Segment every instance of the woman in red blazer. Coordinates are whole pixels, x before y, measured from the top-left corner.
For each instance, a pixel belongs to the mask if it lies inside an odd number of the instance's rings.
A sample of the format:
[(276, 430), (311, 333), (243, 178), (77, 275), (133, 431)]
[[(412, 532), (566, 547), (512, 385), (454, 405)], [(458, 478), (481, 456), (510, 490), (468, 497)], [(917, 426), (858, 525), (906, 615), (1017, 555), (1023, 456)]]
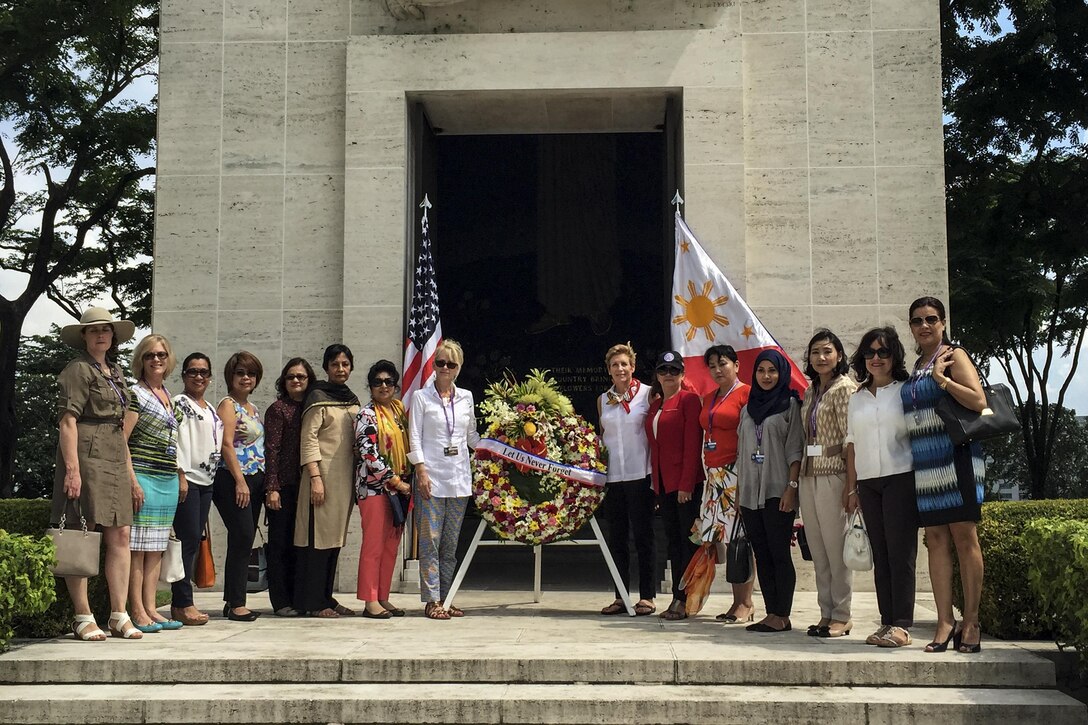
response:
[(660, 616), (668, 621), (687, 619), (685, 604), (686, 594), (680, 587), (680, 581), (689, 562), (698, 547), (691, 540), (692, 527), (700, 512), (700, 498), (704, 476), (701, 458), (700, 398), (696, 393), (682, 388), (684, 366), (682, 357), (676, 351), (666, 351), (658, 357), (654, 374), (663, 394), (652, 401), (644, 423), (651, 456), (652, 478), (667, 536), (669, 557), (672, 574), (672, 603)]

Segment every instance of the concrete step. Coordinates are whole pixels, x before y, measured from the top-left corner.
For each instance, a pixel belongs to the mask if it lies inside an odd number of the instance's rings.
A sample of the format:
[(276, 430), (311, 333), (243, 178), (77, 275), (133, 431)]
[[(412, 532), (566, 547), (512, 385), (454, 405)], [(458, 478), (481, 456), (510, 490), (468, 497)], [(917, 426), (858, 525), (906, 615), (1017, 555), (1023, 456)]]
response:
[(133, 686), (125, 685), (84, 685), (61, 690), (51, 685), (6, 686), (0, 687), (0, 723), (105, 723), (123, 725), (130, 723), (344, 723), (697, 723), (746, 724), (756, 722), (824, 725), (829, 722), (892, 723), (1046, 723), (1050, 725), (1084, 725), (1085, 705), (1053, 691), (1010, 689), (981, 691), (967, 688), (889, 687), (855, 688), (824, 687), (632, 685), (539, 685), (462, 683), (436, 684), (281, 684), (193, 684)]

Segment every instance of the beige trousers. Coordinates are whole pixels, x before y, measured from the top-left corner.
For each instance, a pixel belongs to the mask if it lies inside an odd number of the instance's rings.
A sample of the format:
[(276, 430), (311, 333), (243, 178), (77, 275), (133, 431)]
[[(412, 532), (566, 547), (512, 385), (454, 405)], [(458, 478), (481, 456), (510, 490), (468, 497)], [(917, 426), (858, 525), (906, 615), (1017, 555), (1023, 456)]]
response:
[(842, 495), (845, 484), (845, 474), (824, 476), (805, 476), (800, 480), (799, 495), (801, 513), (815, 569), (815, 578), (821, 617), (843, 622), (850, 620), (852, 593), (852, 571), (844, 565), (842, 556), (848, 517), (842, 507)]

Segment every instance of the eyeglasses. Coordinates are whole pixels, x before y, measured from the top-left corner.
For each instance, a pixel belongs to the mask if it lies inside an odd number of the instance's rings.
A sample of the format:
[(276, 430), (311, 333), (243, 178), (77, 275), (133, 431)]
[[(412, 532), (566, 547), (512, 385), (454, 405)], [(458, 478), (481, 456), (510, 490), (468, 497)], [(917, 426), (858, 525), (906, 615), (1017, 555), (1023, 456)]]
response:
[(397, 386), (397, 382), (391, 378), (378, 378), (372, 383), (372, 387), (389, 387), (394, 388)]
[(142, 355), (142, 359), (146, 361), (154, 359), (161, 360), (166, 360), (169, 356), (168, 352), (162, 351), (158, 351), (156, 352), (147, 352)]
[(913, 327), (919, 327), (923, 325), (923, 323), (932, 327), (943, 320), (937, 315), (929, 315), (924, 317), (913, 317), (909, 320), (909, 324)]
[(459, 366), (459, 364), (451, 361), (443, 360), (435, 360), (434, 366), (438, 368), (447, 368), (450, 370), (456, 370)]
[(310, 377), (306, 374), (289, 374), (284, 376), (284, 380), (288, 382), (298, 382), (307, 381)]
[(234, 377), (246, 377), (255, 378), (257, 377), (256, 373), (251, 372), (246, 370), (234, 370)]
[(891, 357), (892, 353), (890, 349), (886, 348), (874, 349), (870, 348), (862, 351), (863, 358), (867, 360), (877, 357), (881, 359), (887, 359)]
[(663, 366), (658, 368), (657, 368), (656, 372), (660, 374), (671, 375), (675, 376), (683, 372), (682, 368), (675, 366)]
[(213, 375), (209, 369), (201, 368), (189, 368), (183, 371), (183, 376), (194, 378), (206, 378), (210, 379)]

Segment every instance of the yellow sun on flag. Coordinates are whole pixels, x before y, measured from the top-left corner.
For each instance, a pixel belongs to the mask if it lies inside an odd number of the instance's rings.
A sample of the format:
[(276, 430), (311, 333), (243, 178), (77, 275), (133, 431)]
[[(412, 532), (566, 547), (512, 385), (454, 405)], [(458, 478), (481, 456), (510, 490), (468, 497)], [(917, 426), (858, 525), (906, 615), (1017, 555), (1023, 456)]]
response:
[(711, 324), (715, 323), (726, 326), (730, 324), (728, 318), (718, 313), (716, 308), (728, 303), (729, 297), (724, 295), (711, 299), (710, 295), (713, 286), (711, 281), (706, 281), (701, 291), (697, 291), (695, 283), (689, 279), (688, 288), (690, 299), (686, 299), (681, 295), (676, 295), (675, 300), (683, 309), (683, 313), (674, 317), (673, 324), (679, 325), (688, 324), (689, 328), (685, 332), (685, 339), (690, 342), (701, 328), (708, 341), (714, 341), (716, 336)]

